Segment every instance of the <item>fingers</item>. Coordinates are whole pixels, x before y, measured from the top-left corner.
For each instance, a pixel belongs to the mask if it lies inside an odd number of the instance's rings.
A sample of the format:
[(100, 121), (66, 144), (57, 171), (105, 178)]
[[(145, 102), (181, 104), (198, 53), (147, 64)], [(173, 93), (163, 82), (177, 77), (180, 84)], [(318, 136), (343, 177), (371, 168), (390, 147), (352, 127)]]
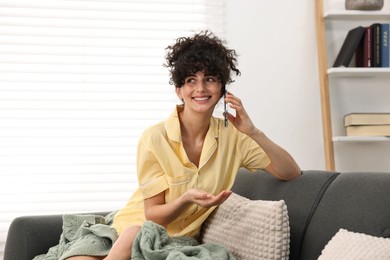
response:
[(214, 202), (218, 203), (218, 205), (222, 204), (232, 193), (231, 191), (223, 191), (216, 196), (216, 201)]
[(241, 99), (240, 99), (232, 94), (231, 92), (228, 92), (225, 99), (226, 102), (229, 103), (229, 107), (230, 107), (236, 110), (237, 111), (239, 111), (243, 109), (243, 105), (242, 104)]
[(228, 120), (240, 131), (248, 135), (254, 131), (255, 127), (253, 123), (245, 109), (242, 103), (241, 99), (235, 96), (230, 92), (228, 92), (226, 96), (225, 101), (230, 104), (228, 105), (232, 108), (235, 109), (235, 116), (229, 113), (228, 116)]
[[(240, 98), (239, 98), (235, 96), (230, 92), (228, 92), (226, 96), (225, 101), (230, 105), (228, 106), (236, 111), (236, 117), (247, 118), (249, 117), (246, 111)], [(229, 120), (234, 120), (235, 118), (232, 114), (229, 118)]]
[(206, 207), (205, 208), (219, 205), (225, 201), (231, 194), (233, 192), (229, 191), (223, 191), (221, 192), (217, 195), (213, 195), (203, 191), (195, 190), (192, 193), (194, 201), (192, 201), (202, 207)]
[(204, 191), (193, 189), (192, 189), (189, 191), (192, 195), (193, 199), (197, 200), (201, 200), (208, 199), (212, 198), (213, 195)]

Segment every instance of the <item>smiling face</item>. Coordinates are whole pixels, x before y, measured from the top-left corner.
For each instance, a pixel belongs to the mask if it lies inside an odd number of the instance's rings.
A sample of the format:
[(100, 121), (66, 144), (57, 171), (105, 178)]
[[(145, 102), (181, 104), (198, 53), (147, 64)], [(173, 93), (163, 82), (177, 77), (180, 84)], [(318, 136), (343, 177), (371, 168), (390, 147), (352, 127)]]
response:
[(216, 76), (206, 75), (202, 72), (197, 72), (197, 73), (186, 78), (184, 84), (180, 88), (176, 88), (176, 92), (178, 96), (184, 103), (186, 109), (189, 109), (199, 113), (206, 112), (212, 113), (215, 106), (218, 102), (221, 97), (221, 83)]

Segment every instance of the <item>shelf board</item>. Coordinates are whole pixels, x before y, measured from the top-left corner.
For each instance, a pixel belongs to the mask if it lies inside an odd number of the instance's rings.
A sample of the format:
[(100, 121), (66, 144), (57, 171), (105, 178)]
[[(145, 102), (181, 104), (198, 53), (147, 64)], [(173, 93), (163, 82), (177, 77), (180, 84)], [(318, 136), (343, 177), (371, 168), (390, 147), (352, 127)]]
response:
[(365, 77), (376, 77), (381, 76), (390, 77), (390, 68), (359, 68), (351, 67), (353, 68), (347, 67), (339, 67), (337, 68), (330, 68), (326, 71), (330, 77), (348, 77), (352, 76), (354, 77), (358, 76)]
[(362, 20), (367, 19), (365, 20), (378, 19), (389, 19), (390, 21), (390, 10), (368, 11), (346, 10), (330, 10), (324, 13), (324, 18), (327, 20)]
[(384, 136), (337, 136), (333, 137), (333, 139), (334, 142), (377, 142), (390, 141), (390, 137)]

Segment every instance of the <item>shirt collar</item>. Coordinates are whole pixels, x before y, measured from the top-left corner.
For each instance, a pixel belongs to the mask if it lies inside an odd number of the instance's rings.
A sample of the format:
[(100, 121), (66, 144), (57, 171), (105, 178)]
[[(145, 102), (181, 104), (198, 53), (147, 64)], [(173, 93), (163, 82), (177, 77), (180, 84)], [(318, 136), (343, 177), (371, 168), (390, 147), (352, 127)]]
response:
[[(179, 114), (183, 109), (183, 105), (177, 105), (173, 112), (171, 114), (167, 119), (165, 122), (165, 128), (169, 139), (176, 142), (180, 142), (182, 141), (181, 136)], [(215, 117), (211, 117), (210, 121), (210, 125), (206, 138), (209, 137), (216, 139), (219, 137), (219, 126), (218, 121)]]

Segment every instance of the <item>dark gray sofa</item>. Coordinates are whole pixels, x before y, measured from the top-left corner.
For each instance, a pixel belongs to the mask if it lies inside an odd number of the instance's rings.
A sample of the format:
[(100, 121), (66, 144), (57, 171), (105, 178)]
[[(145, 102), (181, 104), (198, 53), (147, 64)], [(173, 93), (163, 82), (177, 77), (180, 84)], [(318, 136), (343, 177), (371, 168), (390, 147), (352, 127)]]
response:
[[(340, 228), (381, 237), (390, 237), (390, 173), (372, 173), (368, 172), (340, 173), (321, 171), (303, 171), (301, 176), (290, 182), (280, 181), (261, 171), (255, 174), (240, 170), (233, 188), (234, 192), (251, 199), (272, 200), (285, 200), (288, 210), (290, 225), (290, 259), (316, 260), (324, 247)], [(47, 252), (48, 248), (58, 243), (62, 221), (59, 215), (51, 216), (26, 216), (15, 219), (10, 227), (6, 243), (4, 260), (30, 260), (36, 255)]]

